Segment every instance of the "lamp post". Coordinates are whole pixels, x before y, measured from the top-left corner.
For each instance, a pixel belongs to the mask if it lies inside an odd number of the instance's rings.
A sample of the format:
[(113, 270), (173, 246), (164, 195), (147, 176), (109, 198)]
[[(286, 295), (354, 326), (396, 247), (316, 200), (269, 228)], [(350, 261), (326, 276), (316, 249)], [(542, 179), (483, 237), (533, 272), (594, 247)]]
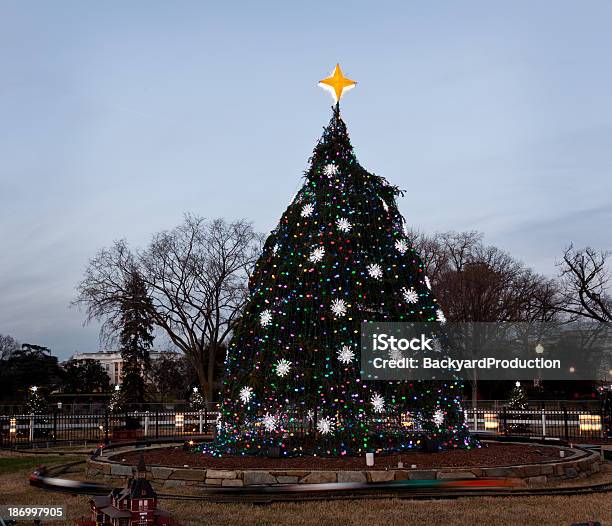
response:
[(61, 401), (58, 401), (56, 405), (57, 409), (53, 411), (53, 442), (55, 443), (57, 442), (58, 430), (58, 419), (59, 415), (58, 414), (62, 409), (63, 405)]
[[(533, 382), (534, 387), (541, 387), (541, 380), (542, 382), (541, 373), (541, 369), (538, 369), (538, 374), (537, 378), (534, 379)], [(538, 343), (535, 348), (535, 353), (540, 357), (542, 356), (544, 352), (544, 348), (542, 344)]]
[(38, 388), (36, 385), (30, 386), (31, 396), (28, 410), (30, 414), (29, 417), (29, 443), (33, 445), (34, 439), (34, 435), (35, 421), (34, 414), (39, 413), (40, 411), (40, 402), (37, 394)]

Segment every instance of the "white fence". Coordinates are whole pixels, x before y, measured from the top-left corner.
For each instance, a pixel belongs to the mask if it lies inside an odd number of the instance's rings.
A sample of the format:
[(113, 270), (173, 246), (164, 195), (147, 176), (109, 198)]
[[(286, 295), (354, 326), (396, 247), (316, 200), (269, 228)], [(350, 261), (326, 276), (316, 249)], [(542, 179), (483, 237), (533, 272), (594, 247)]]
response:
[[(61, 442), (101, 442), (106, 441), (197, 437), (210, 436), (216, 423), (217, 411), (156, 411), (128, 412), (115, 415), (107, 412), (91, 414), (65, 414), (58, 412), (41, 415), (18, 414), (14, 415), (0, 415), (0, 446), (56, 443)], [(465, 421), (471, 432), (498, 435), (517, 435), (535, 437), (552, 437), (570, 440), (608, 440), (611, 416), (598, 412), (596, 408), (584, 409), (540, 409), (512, 410), (505, 407), (497, 408), (470, 408), (465, 409)]]
[(471, 432), (513, 435), (522, 435), (536, 437), (550, 437), (566, 439), (599, 439), (603, 440), (607, 438), (610, 416), (594, 410), (562, 409), (542, 409), (514, 410), (506, 408), (495, 409), (479, 409), (470, 408), (465, 410), (465, 420)]

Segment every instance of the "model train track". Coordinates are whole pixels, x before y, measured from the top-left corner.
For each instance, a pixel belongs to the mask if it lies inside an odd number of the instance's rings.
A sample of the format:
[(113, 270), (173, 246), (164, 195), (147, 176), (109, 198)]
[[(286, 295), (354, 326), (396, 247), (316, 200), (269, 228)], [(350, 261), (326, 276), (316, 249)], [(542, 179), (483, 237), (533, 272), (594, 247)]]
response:
[[(157, 493), (160, 499), (184, 501), (199, 501), (221, 503), (240, 503), (269, 504), (277, 502), (291, 502), (323, 500), (374, 499), (450, 499), (472, 497), (508, 497), (576, 495), (612, 492), (612, 482), (572, 487), (527, 489), (514, 486), (505, 479), (456, 479), (454, 480), (414, 480), (373, 483), (334, 483), (312, 484), (292, 484), (277, 486), (203, 488), (198, 495), (188, 495), (165, 493)], [(44, 470), (36, 470), (29, 476), (30, 484), (43, 490), (88, 496), (109, 494), (113, 487), (98, 483), (80, 481), (57, 477), (85, 461), (75, 461)]]
[[(195, 495), (181, 495), (159, 494), (159, 498), (190, 501), (206, 501), (211, 502), (267, 504), (278, 502), (292, 502), (322, 500), (386, 499), (432, 500), (477, 497), (512, 497), (574, 495), (612, 492), (612, 483), (594, 485), (571, 488), (544, 488), (529, 490), (515, 490), (503, 491), (492, 489), (470, 489), (468, 484), (471, 479), (453, 481), (458, 485), (452, 490), (432, 487), (428, 488), (417, 488), (391, 483), (361, 484), (361, 488), (343, 489), (334, 489), (332, 484), (325, 484), (323, 488), (310, 488), (306, 491), (299, 491), (293, 492), (291, 488), (284, 488), (284, 492), (259, 491), (251, 493), (240, 491), (226, 494), (218, 493)], [(463, 487), (458, 486), (465, 483)]]

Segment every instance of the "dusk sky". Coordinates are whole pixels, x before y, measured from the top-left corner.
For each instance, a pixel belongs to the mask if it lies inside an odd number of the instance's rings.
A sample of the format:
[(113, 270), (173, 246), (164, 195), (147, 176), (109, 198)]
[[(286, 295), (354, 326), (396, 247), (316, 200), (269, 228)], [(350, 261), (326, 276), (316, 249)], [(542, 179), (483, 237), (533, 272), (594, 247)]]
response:
[(331, 114), (331, 97), (316, 85), (339, 61), (345, 74), (359, 84), (343, 98), (342, 111), (361, 165), (407, 191), (398, 203), (409, 225), (424, 231), (480, 230), (488, 243), (499, 246), (543, 274), (555, 275), (555, 262), (569, 242), (612, 250), (612, 3), (606, 1), (450, 2), (26, 2), (0, 1), (0, 331), (24, 342), (46, 345), (63, 360), (76, 351), (98, 350), (98, 325), (83, 326), (83, 313), (68, 307), (90, 257), (116, 239), (125, 238), (135, 247), (146, 245), (152, 233), (178, 225), (186, 211), (208, 217), (249, 218), (262, 233), (271, 230), (299, 186), (313, 148)]

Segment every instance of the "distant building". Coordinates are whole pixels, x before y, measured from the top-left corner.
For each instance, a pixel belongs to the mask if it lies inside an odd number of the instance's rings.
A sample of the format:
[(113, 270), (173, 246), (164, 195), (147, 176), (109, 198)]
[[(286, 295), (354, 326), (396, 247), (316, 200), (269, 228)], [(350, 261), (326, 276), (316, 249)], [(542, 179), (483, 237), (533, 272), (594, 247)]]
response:
[(76, 526), (182, 526), (172, 519), (169, 513), (157, 508), (157, 495), (150, 483), (146, 478), (146, 467), (142, 455), (135, 473), (135, 477), (129, 480), (126, 488), (114, 488), (108, 496), (95, 496), (90, 499), (91, 519), (83, 518), (76, 522)]
[[(78, 361), (89, 360), (94, 360), (100, 363), (103, 368), (109, 376), (111, 385), (121, 385), (121, 381), (123, 368), (123, 362), (120, 351), (99, 351), (97, 352), (76, 353), (69, 359)], [(170, 355), (178, 358), (179, 354), (177, 353), (173, 353), (154, 351), (150, 351), (150, 357), (152, 362), (163, 356), (167, 356)]]

